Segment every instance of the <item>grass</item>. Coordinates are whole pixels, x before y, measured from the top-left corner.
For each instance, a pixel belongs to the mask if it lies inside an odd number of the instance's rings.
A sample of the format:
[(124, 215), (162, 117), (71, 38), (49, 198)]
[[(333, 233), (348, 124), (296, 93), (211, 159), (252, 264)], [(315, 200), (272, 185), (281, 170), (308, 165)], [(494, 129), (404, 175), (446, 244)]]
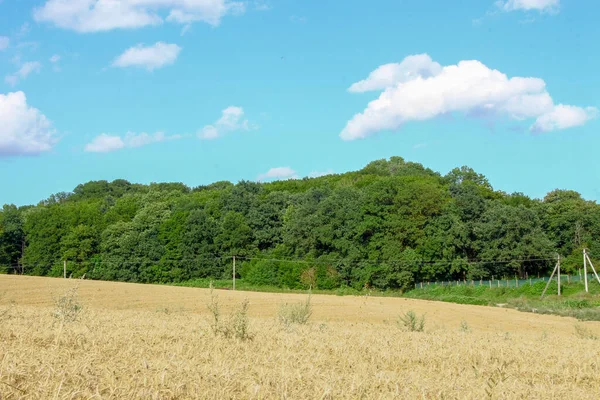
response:
[[(307, 323), (284, 330), (276, 320), (279, 303), (306, 303), (306, 295), (257, 293), (219, 292), (216, 300), (220, 322), (235, 319), (236, 313), (244, 308), (242, 325), (252, 327), (253, 340), (238, 340), (213, 332), (212, 292), (201, 289), (86, 281), (79, 284), (77, 299), (82, 308), (75, 320), (58, 328), (52, 313), (56, 308), (52, 293), (67, 293), (73, 281), (61, 279), (21, 277), (0, 277), (5, 296), (0, 300), (0, 307), (17, 300), (9, 323), (0, 324), (0, 392), (3, 399), (160, 399), (225, 398), (264, 399), (293, 398), (311, 399), (400, 398), (437, 399), (483, 399), (564, 398), (595, 399), (600, 391), (600, 365), (592, 345), (600, 333), (600, 324), (593, 322), (578, 323), (576, 328), (571, 320), (544, 315), (518, 313), (512, 310), (393, 298), (341, 297), (312, 294), (310, 302), (312, 314)], [(423, 332), (410, 332), (383, 321), (396, 317), (399, 309), (413, 310), (418, 325), (419, 315), (427, 314), (427, 329)], [(455, 328), (463, 320), (472, 331), (467, 335)], [(156, 312), (159, 306), (179, 312)]]
[(532, 285), (527, 284), (517, 288), (477, 286), (438, 286), (416, 289), (406, 293), (405, 296), (411, 298), (441, 301), (461, 304), (508, 307), (521, 311), (572, 317), (586, 321), (600, 321), (600, 287), (596, 284), (590, 284), (590, 293), (585, 293), (583, 283), (561, 284), (562, 296), (557, 296), (557, 282), (552, 282), (549, 287), (544, 298), (540, 298), (547, 282), (538, 282)]

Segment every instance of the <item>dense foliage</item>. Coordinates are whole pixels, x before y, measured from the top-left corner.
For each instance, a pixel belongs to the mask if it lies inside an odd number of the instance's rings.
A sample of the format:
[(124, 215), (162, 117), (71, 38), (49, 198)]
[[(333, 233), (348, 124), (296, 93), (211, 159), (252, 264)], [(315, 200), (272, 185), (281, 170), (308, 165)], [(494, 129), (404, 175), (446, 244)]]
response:
[(0, 272), (61, 276), (65, 259), (69, 275), (108, 280), (169, 283), (199, 278), (223, 278), (232, 274), (232, 256), (236, 256), (237, 275), (252, 283), (294, 288), (310, 287), (324, 289), (342, 286), (405, 289), (420, 280), (460, 279), (536, 275), (552, 268), (556, 252), (566, 258), (562, 268), (573, 269), (580, 265), (582, 247), (588, 247), (592, 254), (599, 255), (600, 206), (572, 191), (555, 190), (539, 201), (518, 193), (510, 195), (493, 190), (486, 178), (467, 167), (457, 168), (444, 176), (397, 156), (387, 160), (374, 161), (360, 171), (309, 179), (259, 183), (244, 181), (238, 183), (220, 182), (192, 189), (180, 183), (140, 185), (121, 180), (89, 182), (78, 186), (70, 193), (58, 193), (35, 206), (19, 207), (5, 205), (0, 212)]

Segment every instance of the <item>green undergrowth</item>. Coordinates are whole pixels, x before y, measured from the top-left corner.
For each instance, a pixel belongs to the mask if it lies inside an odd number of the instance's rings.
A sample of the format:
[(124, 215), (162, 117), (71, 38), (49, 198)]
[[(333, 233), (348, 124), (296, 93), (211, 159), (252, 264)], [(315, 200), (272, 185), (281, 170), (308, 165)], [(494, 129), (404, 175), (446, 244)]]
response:
[(593, 320), (600, 321), (600, 286), (595, 282), (589, 283), (589, 293), (585, 293), (583, 283), (563, 283), (561, 286), (562, 296), (557, 296), (557, 282), (552, 282), (549, 286), (545, 296), (540, 298), (547, 282), (538, 282), (531, 285), (527, 284), (517, 288), (476, 286), (434, 286), (413, 290), (405, 294), (405, 297), (419, 299), (440, 301), (464, 304), (505, 307), (512, 308), (522, 311), (544, 314), (550, 314), (573, 317), (582, 320)]

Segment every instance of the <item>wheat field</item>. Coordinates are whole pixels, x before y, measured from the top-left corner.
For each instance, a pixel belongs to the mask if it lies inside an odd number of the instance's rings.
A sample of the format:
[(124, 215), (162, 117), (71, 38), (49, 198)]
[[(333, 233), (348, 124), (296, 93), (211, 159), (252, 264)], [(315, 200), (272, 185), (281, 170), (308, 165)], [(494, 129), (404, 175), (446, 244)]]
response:
[[(211, 300), (210, 292), (204, 289), (0, 275), (0, 399), (411, 399), (597, 399), (600, 395), (600, 324), (591, 322), (581, 323), (569, 318), (524, 313), (505, 309), (391, 298), (312, 295), (311, 300), (313, 314), (306, 325), (283, 325), (276, 319), (281, 304), (305, 301), (306, 295), (215, 291), (225, 316), (247, 299), (250, 339), (244, 340), (214, 334), (211, 328), (212, 316), (207, 307)], [(55, 302), (75, 287), (81, 309), (73, 321), (56, 315), (61, 306)], [(397, 324), (398, 316), (410, 310), (425, 316), (425, 332), (410, 332)]]

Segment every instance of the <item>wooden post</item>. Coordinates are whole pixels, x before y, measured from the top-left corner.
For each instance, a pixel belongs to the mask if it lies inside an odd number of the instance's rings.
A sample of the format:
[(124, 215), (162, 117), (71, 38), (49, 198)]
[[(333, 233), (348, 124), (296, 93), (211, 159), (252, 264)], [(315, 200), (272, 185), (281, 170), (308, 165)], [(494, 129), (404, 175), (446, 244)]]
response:
[(64, 277), (66, 280), (66, 268), (67, 262), (68, 261), (64, 260), (63, 269), (64, 273)]
[(424, 283), (420, 282), (420, 288), (423, 289), (423, 284)]
[(583, 253), (584, 269), (583, 274), (584, 272), (585, 291), (586, 293), (590, 292), (588, 290), (587, 269), (587, 254), (586, 249), (583, 249)]
[(570, 274), (567, 274), (567, 278), (569, 285), (570, 283)]
[(553, 277), (556, 272), (557, 269), (559, 265), (558, 262), (554, 269), (548, 281), (548, 282), (545, 287), (544, 291), (542, 293), (541, 297), (542, 299), (544, 295), (551, 282)]
[(530, 286), (532, 286), (532, 280), (530, 277), (529, 280)]
[(516, 288), (518, 288), (519, 287), (518, 282), (518, 278), (519, 277), (515, 276)]
[(560, 260), (560, 255), (558, 255), (557, 267), (558, 273), (557, 277), (558, 279), (558, 296), (561, 296), (561, 277), (560, 268), (560, 264), (561, 258)]
[(489, 287), (492, 288), (492, 282), (493, 281), (489, 280)]
[(236, 281), (235, 283), (236, 277), (236, 258), (237, 257), (233, 256), (233, 289), (235, 292), (236, 285)]
[(600, 277), (598, 277), (598, 275), (588, 255), (586, 253), (587, 259), (587, 260), (589, 263), (593, 271), (595, 276), (599, 283), (600, 283)]

